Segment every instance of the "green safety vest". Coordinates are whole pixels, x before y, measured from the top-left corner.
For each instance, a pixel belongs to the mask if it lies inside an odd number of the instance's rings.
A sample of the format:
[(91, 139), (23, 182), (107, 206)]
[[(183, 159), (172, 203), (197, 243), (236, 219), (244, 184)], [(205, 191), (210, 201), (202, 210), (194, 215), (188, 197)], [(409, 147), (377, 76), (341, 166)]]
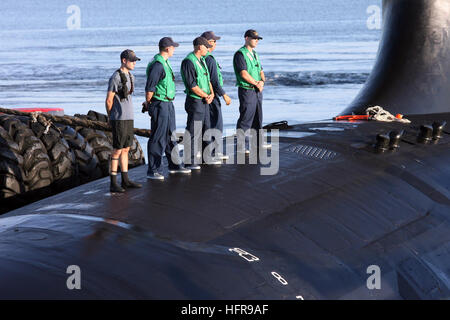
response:
[[(249, 52), (249, 50), (244, 46), (237, 51), (242, 53), (246, 62), (247, 68), (247, 72), (252, 76), (255, 81), (261, 81), (261, 73), (262, 67), (258, 55), (254, 49), (253, 54)], [(236, 67), (233, 62), (236, 79), (236, 86), (241, 87), (247, 89), (254, 89), (254, 86), (250, 84), (243, 79), (240, 74), (236, 69)]]
[(165, 78), (160, 80), (157, 85), (154, 95), (155, 99), (168, 102), (174, 100), (176, 91), (175, 86), (174, 75), (169, 61), (164, 59), (159, 53), (153, 57), (155, 58), (148, 64), (146, 71), (147, 77), (148, 77), (150, 71), (150, 67), (156, 62), (160, 62), (164, 68), (165, 74)]
[[(211, 93), (210, 88), (210, 75), (207, 67), (203, 57), (201, 57), (199, 61), (193, 52), (191, 52), (183, 61), (187, 59), (191, 61), (194, 65), (197, 76), (196, 81), (199, 88), (203, 90), (208, 95)], [(201, 99), (201, 97), (193, 93), (190, 89), (186, 83), (185, 76), (182, 69), (181, 71), (182, 79), (186, 87), (185, 92), (189, 96), (197, 99)]]
[(209, 56), (211, 56), (214, 60), (216, 62), (218, 78), (220, 86), (223, 87), (223, 77), (222, 75), (220, 66), (214, 56), (209, 52), (208, 52), (206, 56), (205, 57), (205, 58)]

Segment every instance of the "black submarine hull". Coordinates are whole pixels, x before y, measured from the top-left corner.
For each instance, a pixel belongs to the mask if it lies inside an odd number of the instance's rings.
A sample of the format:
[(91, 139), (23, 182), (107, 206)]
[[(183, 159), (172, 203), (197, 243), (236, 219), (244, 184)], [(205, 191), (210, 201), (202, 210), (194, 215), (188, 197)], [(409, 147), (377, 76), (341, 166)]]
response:
[[(422, 93), (412, 86), (408, 94), (416, 97), (417, 104), (400, 105), (393, 112), (417, 114), (408, 116), (412, 124), (371, 122), (341, 122), (325, 121), (297, 125), (280, 131), (279, 145), (274, 144), (273, 154), (279, 150), (279, 172), (275, 175), (261, 175), (261, 164), (204, 166), (201, 171), (184, 176), (171, 176), (163, 182), (146, 180), (145, 167), (130, 170), (130, 176), (144, 184), (143, 189), (131, 190), (121, 196), (108, 193), (109, 180), (103, 179), (78, 187), (11, 212), (0, 217), (0, 299), (449, 299), (450, 294), (450, 135), (447, 128), (441, 137), (424, 142), (417, 138), (422, 126), (450, 120), (450, 109), (443, 104), (431, 110), (421, 103)], [(395, 19), (399, 5), (409, 7), (448, 6), (450, 1), (395, 1), (384, 1), (384, 18)], [(374, 147), (376, 135), (404, 130), (398, 149), (380, 152)], [(70, 289), (70, 266), (77, 266), (81, 272), (80, 289)], [(373, 266), (379, 269), (380, 288), (370, 286)], [(382, 63), (378, 61), (373, 72), (388, 72), (377, 69)], [(390, 27), (383, 32), (397, 32)]]
[[(132, 177), (144, 184), (143, 190), (132, 190), (121, 196), (112, 196), (107, 192), (109, 180), (105, 179), (84, 185), (9, 213), (0, 220), (1, 234), (0, 240), (2, 284), (0, 298), (64, 298), (239, 299), (349, 299), (449, 298), (449, 243), (450, 211), (450, 137), (448, 133), (434, 144), (424, 145), (416, 141), (417, 124), (433, 120), (418, 116), (411, 125), (370, 123), (339, 123), (325, 122), (296, 126), (289, 131), (291, 137), (280, 137), (280, 170), (276, 176), (260, 176), (259, 165), (224, 165), (207, 167), (189, 176), (172, 176), (164, 182), (145, 180), (145, 167), (131, 170)], [(377, 154), (372, 145), (375, 134), (400, 128), (407, 131), (399, 150)], [(66, 271), (71, 264), (81, 268), (82, 290), (68, 290), (66, 282), (69, 276)], [(381, 269), (381, 289), (367, 289), (367, 268), (374, 265)], [(450, 120), (450, 114), (439, 116)]]

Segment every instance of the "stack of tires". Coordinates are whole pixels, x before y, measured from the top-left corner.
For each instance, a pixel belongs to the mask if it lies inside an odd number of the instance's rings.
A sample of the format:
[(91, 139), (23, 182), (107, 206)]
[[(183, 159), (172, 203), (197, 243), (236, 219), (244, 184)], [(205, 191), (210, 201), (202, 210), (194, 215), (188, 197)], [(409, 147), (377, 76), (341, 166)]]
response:
[[(46, 132), (44, 126), (37, 122), (32, 122), (29, 117), (22, 117), (0, 114), (0, 214), (45, 197), (108, 175), (109, 171), (109, 156), (112, 149), (112, 133), (93, 129), (55, 124)], [(130, 150), (130, 169), (145, 163), (143, 152), (136, 138)], [(81, 118), (107, 122), (107, 116), (93, 111), (89, 111), (88, 115), (75, 115)]]
[[(134, 137), (132, 146), (130, 147), (129, 156), (129, 167), (131, 168), (139, 166), (145, 164), (145, 159), (143, 151), (136, 137)], [(86, 118), (90, 120), (108, 122), (108, 119), (106, 115), (90, 110), (87, 114)], [(112, 132), (105, 132), (99, 131), (104, 134), (108, 140), (110, 145), (112, 146)], [(88, 130), (93, 130), (91, 129), (85, 129)], [(98, 157), (101, 159), (103, 157)], [(101, 147), (98, 148), (101, 150)]]

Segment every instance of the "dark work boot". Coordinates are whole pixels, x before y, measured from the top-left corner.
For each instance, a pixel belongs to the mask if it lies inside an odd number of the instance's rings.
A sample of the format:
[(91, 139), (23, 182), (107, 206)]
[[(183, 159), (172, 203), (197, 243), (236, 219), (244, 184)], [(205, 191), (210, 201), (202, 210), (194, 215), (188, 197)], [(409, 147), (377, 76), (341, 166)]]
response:
[(124, 193), (125, 191), (125, 189), (118, 185), (117, 182), (117, 175), (111, 173), (110, 178), (110, 192), (117, 193)]
[(122, 184), (121, 182), (122, 187), (126, 189), (127, 188), (141, 188), (142, 186), (141, 184), (134, 182), (130, 180), (129, 180), (128, 176), (128, 172), (123, 172), (122, 170)]

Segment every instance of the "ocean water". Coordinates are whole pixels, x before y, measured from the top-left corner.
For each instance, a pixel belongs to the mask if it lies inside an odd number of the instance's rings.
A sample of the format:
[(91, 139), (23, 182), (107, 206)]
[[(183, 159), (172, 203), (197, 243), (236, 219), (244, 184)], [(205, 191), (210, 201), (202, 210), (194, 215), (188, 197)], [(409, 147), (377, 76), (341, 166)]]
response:
[[(90, 110), (105, 112), (104, 103), (109, 76), (120, 66), (119, 52), (127, 48), (133, 49), (141, 59), (133, 73), (136, 77), (135, 105), (135, 127), (149, 128), (149, 116), (140, 112), (145, 93), (145, 67), (157, 51), (157, 43), (162, 36), (170, 36), (180, 44), (171, 60), (176, 75), (177, 93), (175, 101), (177, 131), (183, 132), (187, 119), (184, 107), (185, 94), (179, 71), (181, 61), (192, 49), (192, 40), (204, 31), (212, 30), (221, 37), (214, 53), (222, 67), (225, 82), (224, 87), (232, 100), (232, 105), (222, 107), (226, 133), (232, 133), (239, 115), (239, 105), (232, 66), (233, 53), (242, 45), (245, 30), (252, 28), (257, 30), (263, 38), (257, 47), (267, 79), (263, 105), (264, 123), (285, 120), (294, 123), (332, 118), (349, 104), (365, 82), (375, 61), (381, 30), (368, 28), (367, 23), (372, 13), (367, 11), (369, 6), (381, 6), (381, 0), (287, 0), (279, 2), (268, 0), (246, 2), (234, 0), (187, 1), (143, 1), (49, 0), (43, 1), (18, 0), (3, 2), (0, 11), (0, 107), (63, 107), (66, 114), (86, 113)], [(140, 138), (141, 145), (145, 150), (146, 138)], [(79, 15), (71, 11), (73, 6), (79, 9)], [(75, 23), (79, 22), (79, 28), (70, 29)]]

